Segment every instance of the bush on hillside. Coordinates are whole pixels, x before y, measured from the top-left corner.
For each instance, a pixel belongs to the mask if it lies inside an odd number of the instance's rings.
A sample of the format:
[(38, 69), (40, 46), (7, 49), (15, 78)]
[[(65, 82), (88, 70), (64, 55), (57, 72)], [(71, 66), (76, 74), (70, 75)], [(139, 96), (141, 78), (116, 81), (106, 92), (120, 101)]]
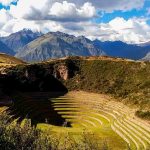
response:
[(31, 122), (28, 120), (24, 121), (21, 125), (19, 124), (14, 123), (7, 114), (0, 114), (0, 149), (3, 150), (71, 150), (69, 149), (78, 150), (108, 150), (108, 148), (107, 143), (101, 141), (101, 143), (97, 140), (95, 138), (94, 134), (88, 133), (84, 133), (80, 141), (76, 142), (68, 133), (65, 134), (67, 135), (55, 134), (50, 131), (49, 132), (42, 132), (42, 131), (35, 128), (36, 127), (31, 127)]

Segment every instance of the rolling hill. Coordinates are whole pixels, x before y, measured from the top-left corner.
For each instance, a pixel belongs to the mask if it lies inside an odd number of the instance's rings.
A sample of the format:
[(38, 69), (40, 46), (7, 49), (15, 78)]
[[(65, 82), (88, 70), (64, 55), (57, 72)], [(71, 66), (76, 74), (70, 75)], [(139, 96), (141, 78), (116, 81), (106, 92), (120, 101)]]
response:
[[(25, 62), (19, 59), (12, 56), (8, 55), (4, 53), (0, 53), (0, 76), (2, 74), (6, 74), (6, 70), (9, 68), (19, 65), (27, 64)], [(0, 93), (1, 95), (1, 91)]]
[[(47, 61), (35, 64), (19, 65), (6, 69), (6, 74), (0, 76), (0, 87), (1, 95), (9, 100), (9, 103), (6, 103), (6, 99), (3, 100), (3, 106), (11, 106), (6, 109), (6, 111), (14, 124), (14, 120), (15, 120), (22, 125), (26, 119), (30, 121), (32, 125), (41, 130), (47, 136), (52, 133), (61, 133), (61, 141), (63, 132), (66, 135), (62, 138), (65, 139), (69, 134), (82, 142), (82, 134), (84, 143), (90, 132), (99, 143), (104, 138), (108, 142), (108, 146), (113, 150), (120, 149), (124, 150), (129, 149), (137, 150), (135, 149), (144, 150), (149, 149), (150, 143), (150, 129), (149, 125), (150, 113), (150, 97), (149, 93), (150, 89), (150, 62), (134, 61), (125, 59), (108, 57), (104, 56), (98, 57), (74, 57), (69, 57), (58, 59), (51, 59)], [(95, 141), (93, 149), (105, 149), (100, 147), (95, 148)], [(90, 146), (94, 140), (90, 138)], [(102, 147), (102, 142), (98, 144)], [(71, 141), (71, 149), (72, 147), (73, 143)], [(84, 133), (87, 135), (85, 139)], [(70, 138), (68, 141), (70, 144)], [(75, 147), (76, 150), (77, 145)]]
[[(106, 94), (111, 95), (119, 99), (123, 102), (135, 106), (140, 109), (149, 110), (150, 112), (150, 105), (149, 101), (150, 97), (149, 93), (150, 89), (150, 62), (134, 61), (118, 58), (114, 58), (103, 56), (99, 57), (69, 57), (62, 59), (56, 59), (50, 60), (46, 62), (29, 65), (15, 67), (8, 70), (9, 72), (13, 71), (17, 75), (22, 76), (22, 79), (24, 79), (24, 74), (25, 76), (29, 69), (28, 77), (29, 79), (36, 75), (41, 76), (46, 74), (50, 74), (54, 75), (58, 79), (60, 79), (67, 88), (69, 90), (83, 90), (89, 92), (102, 93)], [(21, 77), (18, 78), (21, 79)]]

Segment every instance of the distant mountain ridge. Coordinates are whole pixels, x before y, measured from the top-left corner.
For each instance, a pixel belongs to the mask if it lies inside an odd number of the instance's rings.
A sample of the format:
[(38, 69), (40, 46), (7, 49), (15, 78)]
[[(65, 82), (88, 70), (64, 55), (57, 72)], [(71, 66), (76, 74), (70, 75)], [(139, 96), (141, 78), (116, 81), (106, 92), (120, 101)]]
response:
[(26, 61), (32, 62), (33, 61), (42, 61), (46, 60), (50, 58), (58, 58), (68, 56), (89, 56), (106, 55), (102, 50), (94, 46), (92, 41), (88, 39), (83, 36), (76, 37), (72, 35), (67, 34), (60, 32), (50, 32), (40, 37), (26, 45), (16, 54), (16, 57), (20, 58)]
[(148, 53), (147, 54), (142, 60), (146, 61), (150, 61), (150, 52)]
[(46, 34), (43, 34), (39, 32), (34, 32), (30, 30), (26, 29), (24, 29), (5, 37), (0, 37), (0, 52), (8, 54), (14, 56), (18, 57), (26, 61), (34, 62), (35, 61), (41, 61), (46, 60), (50, 58), (58, 58), (68, 56), (98, 56), (105, 55), (114, 57), (118, 57), (136, 60), (150, 60), (149, 54), (150, 52), (150, 42), (148, 42), (140, 44), (128, 44), (121, 41), (104, 41), (96, 40), (92, 41), (89, 39), (83, 36), (78, 36), (78, 37), (64, 33), (60, 32), (50, 32)]
[(131, 44), (128, 44), (121, 41), (105, 41), (103, 42), (98, 40), (94, 40), (96, 41), (93, 41), (95, 46), (102, 49), (108, 56), (118, 57), (130, 59), (137, 60), (142, 59), (149, 51), (150, 53), (150, 48), (147, 47), (149, 46), (143, 47)]
[(10, 55), (14, 55), (14, 54), (13, 50), (8, 47), (7, 45), (0, 41), (0, 53), (5, 53)]
[(42, 35), (42, 33), (38, 32), (34, 32), (30, 30), (26, 29), (24, 29), (22, 30), (17, 32), (10, 35), (6, 37), (1, 37), (0, 40), (1, 41), (14, 51), (14, 53), (17, 53), (19, 50), (21, 48), (30, 42), (34, 40)]

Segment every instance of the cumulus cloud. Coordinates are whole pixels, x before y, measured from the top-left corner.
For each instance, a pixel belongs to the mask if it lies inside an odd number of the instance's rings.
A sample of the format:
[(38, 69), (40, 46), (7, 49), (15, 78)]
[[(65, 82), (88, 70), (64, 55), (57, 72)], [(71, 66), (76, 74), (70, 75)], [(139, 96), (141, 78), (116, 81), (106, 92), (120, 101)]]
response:
[(48, 18), (51, 19), (61, 21), (59, 20), (64, 21), (68, 21), (66, 22), (71, 21), (71, 22), (75, 21), (76, 22), (81, 21), (88, 20), (96, 16), (96, 10), (94, 6), (92, 6), (92, 4), (88, 2), (84, 3), (80, 8), (76, 8), (78, 7), (73, 3), (69, 3), (66, 1), (61, 2), (63, 3), (56, 2), (53, 4), (48, 14), (49, 15)]
[[(46, 4), (48, 3), (47, 0), (35, 0), (37, 1), (33, 0), (19, 0), (16, 6), (15, 5), (11, 5), (10, 10), (9, 12), (15, 17), (13, 18), (18, 18), (16, 19), (22, 18), (20, 19), (27, 17), (25, 16), (30, 16), (34, 15), (39, 17), (40, 20), (41, 15), (43, 15), (46, 13), (44, 12), (48, 10), (46, 9), (50, 6)], [(39, 15), (40, 12), (40, 17)]]
[[(121, 40), (130, 43), (137, 43), (145, 41), (150, 38), (150, 27), (147, 23), (145, 19), (131, 18), (127, 20), (119, 17), (116, 18), (107, 23), (94, 23), (90, 20), (98, 16), (97, 15), (96, 12), (102, 10), (100, 11), (105, 11), (110, 12), (115, 10), (119, 10), (126, 11), (133, 9), (133, 8), (138, 9), (142, 7), (144, 3), (144, 0), (133, 0), (135, 1), (127, 0), (87, 0), (56, 0), (19, 0), (16, 7), (15, 5), (10, 5), (10, 10), (3, 10), (5, 9), (0, 10), (0, 29), (1, 27), (0, 35), (7, 35), (11, 33), (16, 32), (25, 28), (31, 29), (34, 31), (40, 31), (46, 33), (50, 31), (59, 31), (64, 32), (78, 36), (79, 35), (84, 35), (91, 39), (110, 40)], [(5, 1), (8, 6), (13, 0), (0, 0), (0, 2)]]
[(108, 22), (110, 23), (102, 23), (96, 24), (98, 23), (88, 22), (66, 23), (60, 24), (63, 26), (63, 30), (61, 31), (68, 33), (76, 35), (76, 36), (83, 35), (93, 40), (96, 39), (98, 39), (104, 41), (111, 40), (109, 41), (114, 41), (118, 40), (123, 41), (129, 43), (139, 43), (147, 41), (150, 39), (150, 27), (147, 23), (145, 19), (133, 18), (126, 20), (122, 18), (118, 17)]
[(20, 0), (17, 5), (18, 6), (11, 6), (10, 13), (16, 18), (22, 18), (28, 20), (51, 20), (64, 22), (67, 21), (72, 21), (76, 22), (79, 21), (83, 21), (88, 20), (96, 16), (96, 10), (95, 8), (91, 3), (87, 2), (82, 5), (78, 7), (77, 6), (76, 4), (67, 2), (68, 1), (56, 2), (52, 3), (52, 1), (44, 0), (25, 0), (27, 1)]
[(13, 18), (10, 14), (10, 13), (5, 10), (6, 9), (1, 9), (0, 12), (0, 27), (1, 27), (6, 23)]
[(5, 5), (3, 6), (8, 6), (13, 2), (17, 2), (17, 0), (0, 0), (0, 4)]
[[(100, 10), (102, 10), (106, 11), (111, 12), (115, 10), (121, 10), (126, 11), (136, 8), (134, 9), (138, 9), (142, 7), (143, 7), (144, 3), (144, 0), (88, 0), (89, 1), (88, 2), (93, 3), (91, 4)], [(78, 5), (83, 5), (83, 4), (88, 1), (87, 0), (66, 0), (69, 2), (72, 2)], [(57, 1), (63, 1), (61, 0), (54, 0)]]
[(116, 10), (121, 10), (125, 11), (130, 10), (134, 8), (137, 9), (141, 8), (144, 4), (144, 0), (133, 0), (135, 1), (127, 0), (110, 0), (88, 0), (90, 1), (84, 0), (75, 0), (77, 1), (71, 0), (64, 0), (66, 1), (60, 0), (19, 0), (17, 4), (17, 6), (12, 5), (10, 11), (10, 12), (14, 17), (19, 18), (23, 18), (29, 20), (44, 20), (65, 21), (81, 21), (87, 20), (95, 16), (96, 16), (96, 9), (102, 11), (106, 11), (108, 12)]
[[(118, 40), (120, 40), (129, 43), (140, 43), (146, 41), (150, 39), (150, 27), (144, 19), (132, 18), (128, 20), (123, 19), (123, 18), (118, 17), (112, 20), (108, 23), (104, 24), (105, 23), (97, 24), (96, 23), (95, 27), (94, 27), (96, 31), (92, 32), (92, 24), (89, 28), (89, 29), (88, 33), (84, 33), (88, 36), (89, 35), (87, 34), (92, 35), (93, 38), (97, 38), (104, 41), (107, 40), (113, 41)], [(92, 33), (89, 33), (90, 32)], [(94, 34), (95, 33), (97, 34)]]

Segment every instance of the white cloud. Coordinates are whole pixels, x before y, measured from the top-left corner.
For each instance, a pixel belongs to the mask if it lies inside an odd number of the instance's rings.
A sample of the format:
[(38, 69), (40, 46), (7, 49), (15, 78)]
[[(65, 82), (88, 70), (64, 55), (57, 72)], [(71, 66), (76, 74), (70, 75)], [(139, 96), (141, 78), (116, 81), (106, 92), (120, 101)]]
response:
[[(10, 8), (10, 12), (15, 18), (19, 19), (17, 18), (22, 18), (20, 19), (27, 17), (25, 16), (29, 16), (33, 14), (33, 12), (36, 13), (40, 12), (40, 16), (41, 15), (44, 14), (47, 6), (50, 6), (48, 5), (47, 4), (47, 0), (19, 0), (17, 4), (17, 6), (13, 5), (12, 4)], [(36, 14), (36, 16), (39, 15), (39, 14)], [(41, 17), (39, 16), (38, 16), (39, 18)]]
[(69, 3), (66, 1), (61, 2), (63, 3), (56, 2), (53, 4), (48, 14), (47, 18), (58, 21), (66, 22), (70, 21), (74, 22), (73, 21), (77, 22), (81, 21), (88, 20), (96, 16), (96, 10), (94, 6), (91, 5), (93, 4), (86, 2), (88, 3), (84, 3), (80, 8), (76, 8), (78, 7), (73, 3)]
[[(92, 3), (93, 5), (94, 6), (99, 9), (102, 10), (111, 12), (112, 11), (117, 10), (121, 10), (125, 11), (130, 10), (136, 8), (134, 9), (138, 9), (142, 7), (143, 7), (144, 3), (144, 0), (88, 0), (88, 2)], [(76, 4), (81, 6), (82, 5), (86, 2), (87, 2), (87, 0), (67, 0), (68, 2), (72, 2)], [(63, 1), (61, 0), (54, 0), (57, 1)]]
[(8, 21), (13, 18), (12, 17), (9, 13), (10, 12), (8, 12), (4, 9), (1, 9), (0, 12), (0, 27), (2, 27), (6, 22), (7, 24), (7, 20)]
[[(5, 9), (0, 10), (0, 29), (1, 27), (0, 35), (7, 35), (11, 33), (16, 32), (24, 28), (27, 28), (38, 31), (41, 31), (45, 33), (51, 31), (59, 31), (68, 33), (76, 35), (84, 35), (92, 39), (97, 38), (101, 40), (121, 40), (130, 43), (137, 43), (149, 40), (150, 38), (150, 26), (147, 24), (145, 19), (133, 18), (126, 20), (122, 18), (118, 17), (112, 20), (108, 23), (100, 23), (100, 24), (89, 21), (96, 16), (97, 9), (107, 11), (109, 12), (115, 10), (121, 10), (125, 11), (130, 10), (134, 8), (138, 9), (142, 7), (144, 3), (144, 0), (133, 0), (135, 1), (127, 0), (84, 0), (65, 0), (67, 1), (59, 0), (19, 0), (17, 6), (11, 4), (10, 10), (3, 10)], [(8, 4), (13, 1), (7, 1), (7, 5)]]
[(28, 20), (46, 20), (63, 21), (61, 22), (68, 21), (73, 21), (77, 22), (78, 21), (82, 21), (90, 19), (95, 16), (96, 16), (96, 10), (94, 6), (92, 6), (92, 4), (87, 2), (77, 8), (76, 4), (67, 2), (68, 1), (56, 2), (52, 3), (52, 1), (44, 0), (25, 0), (27, 1), (19, 0), (17, 6), (11, 6), (10, 13), (16, 18), (22, 18)]
[(123, 41), (129, 43), (139, 43), (143, 42), (148, 41), (150, 40), (150, 27), (147, 23), (145, 19), (132, 18), (128, 20), (123, 19), (123, 18), (118, 17), (108, 22), (110, 23), (100, 23), (100, 24), (89, 22), (70, 23), (63, 23), (63, 30), (61, 31), (68, 33), (76, 35), (76, 36), (83, 35), (91, 39), (98, 39), (104, 41), (111, 40), (109, 41), (114, 41), (118, 40)]
[(116, 10), (121, 10), (125, 11), (130, 10), (134, 8), (138, 9), (142, 7), (144, 4), (144, 0), (133, 0), (135, 1), (127, 0), (100, 0), (73, 0), (25, 0), (19, 0), (17, 4), (17, 6), (11, 5), (10, 13), (15, 17), (18, 18), (23, 18), (29, 20), (44, 20), (65, 21), (77, 21), (86, 20), (96, 16), (96, 9), (109, 12)]
[[(122, 18), (118, 17), (112, 20), (108, 23), (105, 24), (103, 23), (100, 24), (95, 27), (98, 30), (91, 33), (90, 34), (91, 35), (93, 35), (93, 38), (97, 38), (101, 40), (111, 40), (116, 41), (114, 40), (119, 40), (130, 43), (140, 43), (146, 41), (150, 39), (150, 27), (146, 22), (146, 20), (142, 19), (134, 18), (127, 20), (126, 20)], [(92, 28), (92, 24), (91, 27), (88, 29), (91, 30)], [(98, 32), (99, 34), (99, 35), (97, 34)], [(93, 33), (95, 32), (96, 34)]]
[(0, 0), (0, 4), (5, 5), (3, 6), (8, 6), (13, 2), (17, 2), (17, 0)]
[(147, 23), (145, 19), (131, 18), (133, 19), (126, 20), (122, 18), (117, 17), (109, 22), (110, 23), (98, 23), (100, 24), (89, 22), (91, 21), (77, 22), (65, 22), (45, 21), (34, 21), (22, 19), (12, 19), (8, 21), (2, 26), (1, 30), (0, 35), (7, 35), (10, 33), (16, 32), (25, 28), (31, 29), (35, 31), (41, 31), (45, 33), (49, 32), (50, 31), (59, 31), (71, 34), (76, 35), (76, 36), (83, 35), (91, 39), (99, 39), (103, 41), (109, 40), (111, 41), (120, 40), (129, 43), (139, 43), (149, 41), (150, 37), (150, 27)]

